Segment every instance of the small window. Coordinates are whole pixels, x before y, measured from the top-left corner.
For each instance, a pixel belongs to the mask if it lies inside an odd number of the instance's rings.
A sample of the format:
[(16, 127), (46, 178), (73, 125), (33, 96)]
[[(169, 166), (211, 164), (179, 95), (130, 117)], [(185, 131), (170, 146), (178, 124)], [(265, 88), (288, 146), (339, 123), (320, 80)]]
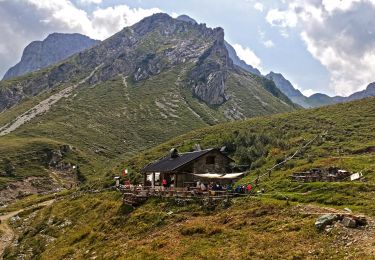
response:
[(207, 157), (206, 158), (206, 164), (215, 164), (215, 156), (209, 156)]

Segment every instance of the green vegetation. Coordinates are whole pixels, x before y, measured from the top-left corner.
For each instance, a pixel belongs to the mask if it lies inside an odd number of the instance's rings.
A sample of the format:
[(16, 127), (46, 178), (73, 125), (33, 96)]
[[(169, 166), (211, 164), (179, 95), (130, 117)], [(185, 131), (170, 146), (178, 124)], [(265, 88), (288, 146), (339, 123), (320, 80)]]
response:
[[(11, 259), (20, 254), (42, 259), (60, 259), (65, 258), (84, 259), (95, 257), (102, 259), (120, 258), (127, 259), (181, 259), (206, 258), (237, 259), (249, 256), (253, 258), (291, 258), (296, 259), (313, 257), (326, 258), (341, 258), (351, 250), (347, 248), (335, 253), (335, 237), (316, 231), (313, 225), (316, 218), (300, 213), (298, 207), (273, 200), (260, 199), (237, 199), (229, 209), (218, 209), (212, 212), (205, 212), (196, 204), (177, 206), (171, 201), (160, 202), (152, 200), (131, 212), (122, 205), (119, 193), (113, 192), (90, 194), (79, 197), (73, 197), (57, 202), (50, 207), (42, 209), (31, 217), (22, 216), (22, 219), (14, 223), (14, 227), (19, 227), (22, 231), (18, 240), (21, 246), (6, 249), (5, 259)], [(366, 256), (363, 252), (351, 251), (351, 255)]]
[[(373, 215), (375, 211), (375, 199), (373, 195), (375, 188), (375, 158), (373, 153), (375, 145), (375, 106), (374, 99), (367, 99), (359, 101), (310, 110), (302, 110), (290, 113), (223, 124), (195, 131), (182, 136), (144, 152), (121, 165), (121, 167), (130, 167), (133, 174), (130, 178), (135, 179), (140, 178), (137, 174), (141, 168), (149, 162), (165, 155), (172, 147), (176, 147), (181, 151), (191, 151), (195, 143), (199, 143), (204, 148), (226, 146), (231, 156), (240, 164), (251, 164), (251, 169), (248, 174), (241, 182), (251, 182), (270, 168), (292, 154), (300, 147), (319, 134), (319, 137), (312, 145), (303, 151), (295, 158), (272, 172), (271, 178), (263, 178), (259, 187), (267, 190), (267, 195), (275, 198), (303, 202), (314, 202), (333, 206), (348, 207)], [(327, 168), (333, 166), (339, 167), (354, 172), (363, 172), (366, 181), (335, 183), (296, 183), (289, 180), (288, 176), (295, 172), (317, 168)]]
[[(125, 166), (131, 166), (133, 178), (137, 178), (139, 169), (150, 161), (162, 156), (172, 147), (178, 147), (180, 151), (190, 151), (195, 143), (199, 143), (204, 147), (214, 147), (227, 146), (231, 156), (239, 163), (251, 163), (251, 171), (240, 183), (253, 181), (255, 177), (266, 172), (268, 168), (281, 161), (317, 135), (319, 136), (312, 145), (300, 153), (296, 158), (272, 172), (271, 178), (263, 178), (256, 189), (265, 189), (265, 193), (256, 197), (234, 199), (230, 207), (209, 211), (194, 203), (179, 207), (173, 200), (151, 200), (134, 210), (122, 204), (121, 194), (117, 192), (87, 193), (81, 191), (68, 193), (51, 206), (22, 215), (20, 220), (13, 222), (13, 226), (18, 230), (19, 244), (5, 250), (5, 259), (11, 259), (20, 254), (41, 259), (82, 258), (108, 258), (143, 259), (206, 258), (239, 259), (245, 256), (290, 259), (319, 258), (324, 259), (328, 258), (341, 259), (346, 257), (365, 258), (371, 257), (370, 247), (375, 245), (373, 236), (368, 237), (361, 244), (343, 244), (341, 229), (335, 229), (330, 233), (317, 231), (314, 227), (315, 215), (307, 212), (325, 211), (322, 205), (339, 208), (350, 207), (353, 211), (373, 215), (375, 211), (373, 193), (375, 189), (374, 164), (375, 107), (374, 98), (359, 101), (311, 110), (302, 110), (291, 113), (221, 124), (193, 131), (137, 155), (113, 170), (118, 171)], [(287, 178), (292, 172), (318, 167), (336, 166), (352, 171), (362, 171), (366, 181), (331, 183), (294, 183)], [(106, 180), (110, 181), (113, 177), (108, 175)]]
[[(135, 83), (128, 77), (119, 76), (106, 82), (91, 86), (83, 85), (76, 89), (70, 97), (61, 100), (46, 113), (37, 117), (12, 133), (0, 138), (0, 152), (1, 158), (8, 158), (14, 167), (15, 176), (4, 174), (0, 180), (0, 184), (3, 188), (10, 182), (23, 179), (29, 176), (43, 177), (48, 175), (46, 151), (56, 149), (61, 145), (69, 144), (75, 148), (74, 152), (66, 159), (69, 163), (80, 165), (81, 180), (104, 182), (104, 178), (112, 179), (114, 175), (120, 173), (111, 171), (119, 161), (132, 156), (145, 149), (153, 147), (171, 138), (190, 131), (229, 120), (228, 118), (235, 118), (228, 111), (234, 111), (236, 106), (241, 112), (240, 118), (269, 114), (279, 111), (290, 111), (292, 107), (283, 103), (264, 89), (257, 76), (232, 74), (228, 80), (228, 92), (231, 96), (230, 100), (221, 107), (211, 107), (193, 97), (191, 90), (183, 84), (186, 76), (182, 67), (176, 67), (149, 79)], [(19, 105), (1, 114), (0, 121), (4, 124), (13, 120), (20, 114), (24, 112), (50, 93), (45, 92), (39, 96), (25, 101)], [(3, 170), (3, 160), (0, 164), (0, 172)]]

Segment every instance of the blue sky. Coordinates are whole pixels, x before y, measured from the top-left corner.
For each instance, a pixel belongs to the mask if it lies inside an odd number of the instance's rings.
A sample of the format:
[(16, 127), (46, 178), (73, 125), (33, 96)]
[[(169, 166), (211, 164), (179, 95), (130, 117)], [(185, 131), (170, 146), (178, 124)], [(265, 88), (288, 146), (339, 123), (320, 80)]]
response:
[(240, 57), (250, 64), (258, 68), (265, 74), (272, 70), (281, 73), (307, 95), (317, 92), (345, 95), (362, 89), (375, 80), (375, 33), (375, 23), (373, 18), (375, 13), (375, 0), (269, 0), (263, 1), (249, 0), (84, 0), (0, 0), (0, 30), (6, 35), (0, 42), (0, 76), (19, 60), (24, 47), (33, 40), (41, 40), (52, 32), (79, 32), (94, 38), (104, 39), (124, 27), (128, 26), (153, 13), (162, 11), (174, 16), (186, 13), (200, 23), (205, 23), (210, 27), (223, 27), (227, 41), (234, 45)]

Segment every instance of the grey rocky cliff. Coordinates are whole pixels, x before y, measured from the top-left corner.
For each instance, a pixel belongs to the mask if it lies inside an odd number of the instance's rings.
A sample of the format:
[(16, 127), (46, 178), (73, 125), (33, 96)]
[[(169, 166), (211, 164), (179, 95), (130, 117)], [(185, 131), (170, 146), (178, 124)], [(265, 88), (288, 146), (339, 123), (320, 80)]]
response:
[(99, 42), (88, 37), (77, 33), (73, 34), (53, 33), (48, 36), (44, 41), (35, 41), (29, 44), (24, 50), (22, 56), (21, 61), (7, 71), (2, 79), (4, 80), (23, 75), (46, 67), (67, 58), (72, 55), (78, 52), (91, 47)]
[(194, 95), (209, 104), (219, 105), (225, 102), (225, 83), (227, 76), (227, 70), (231, 67), (232, 63), (224, 44), (224, 31), (220, 28), (212, 29), (203, 24), (196, 24), (175, 19), (165, 14), (155, 14), (142, 20), (133, 26), (125, 28), (111, 37), (93, 47), (80, 52), (60, 63), (39, 71), (29, 79), (20, 77), (15, 84), (11, 81), (4, 81), (0, 88), (0, 111), (19, 103), (23, 98), (36, 95), (44, 90), (51, 89), (66, 83), (71, 84), (72, 80), (76, 82), (84, 78), (96, 69), (95, 74), (88, 80), (87, 84), (94, 84), (105, 81), (120, 75), (129, 76), (135, 81), (145, 80), (163, 71), (180, 64), (189, 63), (190, 71), (186, 71), (189, 78), (185, 82), (191, 87)]
[(216, 35), (214, 45), (210, 48), (200, 57), (196, 66), (192, 71), (190, 75), (190, 83), (192, 86), (194, 94), (202, 100), (211, 105), (219, 105), (223, 103), (228, 99), (225, 93), (225, 84), (228, 74), (229, 69), (233, 68), (233, 63), (224, 44), (224, 32), (220, 27), (215, 30)]
[(198, 24), (195, 20), (187, 15), (181, 15), (179, 16), (175, 19), (182, 21), (189, 22), (193, 24)]

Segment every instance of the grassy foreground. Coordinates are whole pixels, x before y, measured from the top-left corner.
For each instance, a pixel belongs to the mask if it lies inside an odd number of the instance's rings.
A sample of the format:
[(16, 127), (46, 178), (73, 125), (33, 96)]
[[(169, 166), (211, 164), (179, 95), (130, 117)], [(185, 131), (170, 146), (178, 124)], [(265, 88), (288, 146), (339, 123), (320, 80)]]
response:
[(13, 223), (14, 227), (20, 231), (19, 246), (7, 249), (4, 259), (11, 259), (20, 254), (37, 259), (88, 259), (93, 257), (100, 259), (198, 259), (239, 259), (243, 258), (270, 259), (334, 258), (338, 259), (347, 256), (366, 256), (366, 254), (350, 247), (342, 248), (337, 243), (335, 234), (329, 234), (316, 231), (313, 224), (316, 217), (301, 212), (298, 206), (275, 200), (250, 197), (234, 200), (232, 206), (208, 212), (196, 204), (177, 206), (171, 201), (151, 201), (131, 212), (121, 204), (121, 197), (115, 191), (97, 194), (90, 194), (59, 201), (49, 207), (25, 216), (21, 215), (21, 219)]

